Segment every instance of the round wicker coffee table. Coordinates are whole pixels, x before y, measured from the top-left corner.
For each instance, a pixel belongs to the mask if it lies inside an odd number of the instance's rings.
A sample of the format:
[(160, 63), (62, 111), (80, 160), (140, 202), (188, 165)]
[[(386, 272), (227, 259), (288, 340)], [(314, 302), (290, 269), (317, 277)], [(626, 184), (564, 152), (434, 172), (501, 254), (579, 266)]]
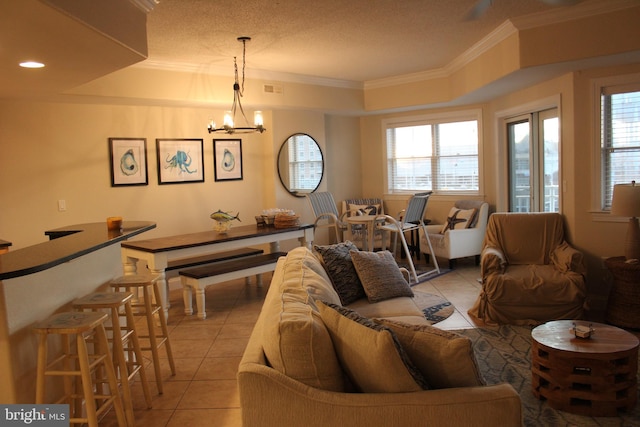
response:
[[(545, 399), (555, 409), (587, 416), (617, 416), (619, 411), (629, 411), (636, 405), (637, 395), (638, 338), (630, 333), (610, 325), (580, 321), (563, 320), (549, 322), (532, 329), (532, 387), (534, 395), (540, 399)], [(571, 330), (574, 325), (592, 326), (594, 333), (590, 338), (576, 338)]]

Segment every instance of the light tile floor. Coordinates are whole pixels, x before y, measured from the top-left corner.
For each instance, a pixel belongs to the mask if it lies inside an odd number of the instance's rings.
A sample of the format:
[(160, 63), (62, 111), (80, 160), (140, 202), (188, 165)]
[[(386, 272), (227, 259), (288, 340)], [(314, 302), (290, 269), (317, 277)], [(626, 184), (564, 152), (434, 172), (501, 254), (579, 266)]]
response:
[[(257, 289), (254, 280), (251, 286), (240, 280), (209, 287), (206, 292), (207, 316), (206, 320), (199, 320), (194, 316), (185, 316), (181, 288), (171, 282), (169, 320), (170, 337), (177, 373), (171, 377), (166, 355), (161, 351), (164, 392), (161, 396), (157, 392), (152, 366), (147, 368), (153, 398), (152, 409), (146, 408), (140, 383), (137, 378), (132, 387), (137, 427), (220, 427), (241, 427), (241, 416), (236, 379), (236, 371), (250, 334), (261, 309), (270, 278), (268, 274), (263, 278), (264, 286)], [(476, 327), (467, 314), (467, 309), (471, 307), (479, 293), (479, 269), (471, 259), (461, 260), (453, 271), (416, 286), (418, 290), (443, 296), (455, 306), (454, 315), (436, 325), (443, 329), (466, 329)], [(112, 411), (101, 421), (100, 426), (118, 426)]]

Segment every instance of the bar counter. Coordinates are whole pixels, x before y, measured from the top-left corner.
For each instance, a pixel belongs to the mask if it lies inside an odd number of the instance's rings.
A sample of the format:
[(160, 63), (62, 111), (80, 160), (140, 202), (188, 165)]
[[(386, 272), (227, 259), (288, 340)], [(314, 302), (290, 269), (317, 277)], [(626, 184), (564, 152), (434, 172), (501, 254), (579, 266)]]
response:
[(123, 223), (122, 231), (109, 231), (105, 223), (91, 223), (74, 225), (44, 232), (52, 240), (9, 252), (0, 255), (0, 280), (9, 279), (35, 273), (69, 261), (112, 244), (122, 241), (156, 227), (156, 223), (150, 222), (130, 221)]
[(154, 222), (125, 221), (121, 230), (109, 232), (106, 222), (73, 225), (44, 232), (52, 240), (0, 254), (0, 403), (33, 403), (35, 399), (35, 380), (37, 341), (32, 326), (55, 312), (70, 310), (72, 301), (93, 292), (107, 289), (109, 281), (123, 274), (123, 269), (120, 252), (120, 242), (157, 227)]

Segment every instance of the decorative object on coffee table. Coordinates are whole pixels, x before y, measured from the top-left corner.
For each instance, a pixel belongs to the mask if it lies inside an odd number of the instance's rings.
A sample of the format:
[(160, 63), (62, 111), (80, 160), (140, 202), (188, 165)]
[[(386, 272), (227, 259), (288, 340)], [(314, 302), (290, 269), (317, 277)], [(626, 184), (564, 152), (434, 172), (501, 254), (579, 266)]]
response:
[(605, 260), (605, 265), (612, 274), (613, 279), (606, 310), (606, 322), (620, 327), (629, 328), (640, 329), (640, 263), (632, 263), (626, 262), (625, 256), (609, 258)]
[[(583, 415), (608, 417), (617, 416), (619, 411), (631, 411), (637, 403), (638, 338), (630, 333), (611, 325), (566, 320), (548, 322), (532, 330), (532, 390), (534, 395), (541, 399), (546, 399), (551, 408)], [(574, 325), (591, 328), (595, 331), (589, 339), (577, 338), (572, 331)]]

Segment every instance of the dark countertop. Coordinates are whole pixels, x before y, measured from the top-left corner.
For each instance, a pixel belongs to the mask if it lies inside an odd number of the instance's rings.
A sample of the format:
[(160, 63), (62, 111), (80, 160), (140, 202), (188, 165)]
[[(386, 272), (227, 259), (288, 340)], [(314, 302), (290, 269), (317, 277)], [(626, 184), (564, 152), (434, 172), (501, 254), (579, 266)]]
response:
[(156, 223), (145, 221), (125, 221), (121, 232), (108, 231), (106, 222), (81, 224), (64, 227), (45, 232), (52, 240), (6, 253), (0, 255), (0, 281), (30, 274), (45, 270), (116, 243), (120, 242), (156, 227)]
[(235, 240), (239, 240), (250, 237), (258, 237), (262, 235), (271, 235), (288, 232), (295, 230), (301, 230), (313, 228), (314, 224), (303, 224), (292, 227), (282, 228), (277, 228), (270, 226), (258, 226), (254, 224), (245, 226), (233, 227), (227, 232), (222, 234), (215, 231), (208, 231), (142, 240), (137, 240), (134, 242), (126, 242), (122, 244), (122, 248), (129, 248), (152, 253), (169, 251)]

